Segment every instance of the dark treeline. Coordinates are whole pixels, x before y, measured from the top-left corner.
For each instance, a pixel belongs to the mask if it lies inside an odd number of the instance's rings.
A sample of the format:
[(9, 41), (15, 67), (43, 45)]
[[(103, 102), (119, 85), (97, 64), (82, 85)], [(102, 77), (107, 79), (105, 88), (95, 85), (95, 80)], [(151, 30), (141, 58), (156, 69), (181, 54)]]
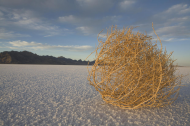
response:
[[(14, 51), (5, 51), (0, 53), (0, 64), (47, 64), (64, 65), (87, 65), (88, 63), (88, 61), (77, 60), (69, 59), (71, 58), (66, 58), (62, 56), (58, 57), (48, 56), (49, 55), (44, 56), (40, 56), (31, 52), (27, 51), (20, 51), (22, 52)], [(89, 62), (89, 65), (93, 65), (95, 62), (96, 61), (93, 61)]]

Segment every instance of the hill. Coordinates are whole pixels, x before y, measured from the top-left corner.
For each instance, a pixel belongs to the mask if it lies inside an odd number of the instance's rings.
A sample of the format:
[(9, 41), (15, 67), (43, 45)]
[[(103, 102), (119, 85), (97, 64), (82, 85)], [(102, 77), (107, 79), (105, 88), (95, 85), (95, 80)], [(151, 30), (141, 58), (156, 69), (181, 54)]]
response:
[[(47, 64), (64, 65), (87, 65), (88, 63), (88, 62), (86, 61), (79, 60), (75, 60), (68, 58), (66, 58), (62, 56), (58, 57), (48, 56), (49, 55), (44, 56), (40, 56), (31, 52), (27, 51), (20, 51), (22, 52), (14, 51), (5, 51), (0, 53), (0, 64)], [(95, 62), (96, 61), (93, 61), (89, 62), (89, 64), (89, 65), (93, 65)]]

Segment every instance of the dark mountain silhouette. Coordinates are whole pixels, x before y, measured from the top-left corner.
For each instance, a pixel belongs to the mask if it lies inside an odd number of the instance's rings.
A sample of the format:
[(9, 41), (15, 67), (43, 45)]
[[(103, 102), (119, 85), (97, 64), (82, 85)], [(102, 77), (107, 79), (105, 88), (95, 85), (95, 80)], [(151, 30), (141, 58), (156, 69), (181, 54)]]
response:
[[(87, 65), (88, 63), (88, 61), (82, 61), (81, 59), (79, 60), (75, 60), (68, 58), (66, 58), (62, 56), (56, 58), (56, 57), (45, 55), (47, 56), (40, 56), (31, 52), (27, 51), (20, 51), (22, 52), (14, 51), (5, 51), (0, 53), (0, 64), (49, 64), (66, 65)], [(89, 65), (93, 65), (95, 62), (96, 61), (93, 61), (89, 62)]]
[[(69, 59), (71, 58), (66, 58), (62, 56), (56, 58), (56, 57), (45, 55), (47, 56), (40, 56), (31, 52), (27, 51), (19, 51), (21, 52), (15, 51), (5, 51), (0, 53), (0, 64), (47, 64), (64, 65), (87, 65), (88, 63), (88, 61), (77, 60)], [(89, 65), (94, 65), (95, 61), (96, 60), (89, 62)], [(174, 65), (176, 67), (182, 67), (184, 66)]]

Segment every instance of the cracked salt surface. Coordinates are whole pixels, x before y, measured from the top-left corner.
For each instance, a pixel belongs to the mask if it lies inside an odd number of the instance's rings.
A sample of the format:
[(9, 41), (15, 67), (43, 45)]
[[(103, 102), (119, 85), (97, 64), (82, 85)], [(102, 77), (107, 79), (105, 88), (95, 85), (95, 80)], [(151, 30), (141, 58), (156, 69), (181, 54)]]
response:
[[(60, 65), (27, 65), (5, 64), (0, 64), (0, 125), (9, 126), (17, 125), (20, 126), (44, 125), (61, 126), (68, 126), (74, 125), (78, 126), (83, 125), (101, 125), (114, 126), (125, 125), (129, 126), (131, 125), (152, 126), (156, 125), (169, 126), (190, 126), (190, 75), (183, 78), (182, 83), (187, 86), (181, 88), (179, 98), (170, 106), (160, 108), (129, 110), (124, 110), (108, 104), (100, 105), (104, 103), (101, 96), (94, 88), (95, 87), (89, 85), (87, 80), (88, 72), (86, 66)], [(178, 67), (180, 74), (186, 74), (190, 73), (190, 67)]]

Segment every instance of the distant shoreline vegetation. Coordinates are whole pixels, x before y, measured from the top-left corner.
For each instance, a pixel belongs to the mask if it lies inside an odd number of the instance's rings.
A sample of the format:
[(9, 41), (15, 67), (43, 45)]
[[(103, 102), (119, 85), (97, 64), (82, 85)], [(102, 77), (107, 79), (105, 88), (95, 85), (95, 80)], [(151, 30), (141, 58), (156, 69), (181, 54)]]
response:
[[(49, 55), (44, 56), (40, 56), (31, 52), (27, 51), (19, 51), (21, 52), (15, 51), (5, 51), (0, 53), (0, 64), (25, 64), (48, 65), (87, 65), (88, 63), (88, 61), (82, 61), (81, 59), (77, 60), (69, 59), (71, 58), (66, 58), (62, 56), (58, 57), (48, 56)], [(89, 65), (92, 65), (96, 62), (94, 61), (89, 61)]]
[[(19, 51), (21, 52), (15, 51), (5, 51), (0, 53), (0, 64), (23, 64), (34, 65), (32, 64), (39, 65), (88, 65), (88, 61), (82, 61), (81, 59), (77, 60), (69, 59), (71, 58), (66, 58), (62, 56), (56, 57), (45, 55), (47, 56), (40, 56), (31, 52), (27, 51)], [(95, 60), (93, 61), (89, 61), (89, 65), (94, 65), (95, 61)], [(175, 67), (186, 67), (184, 66), (179, 66), (175, 65)]]

